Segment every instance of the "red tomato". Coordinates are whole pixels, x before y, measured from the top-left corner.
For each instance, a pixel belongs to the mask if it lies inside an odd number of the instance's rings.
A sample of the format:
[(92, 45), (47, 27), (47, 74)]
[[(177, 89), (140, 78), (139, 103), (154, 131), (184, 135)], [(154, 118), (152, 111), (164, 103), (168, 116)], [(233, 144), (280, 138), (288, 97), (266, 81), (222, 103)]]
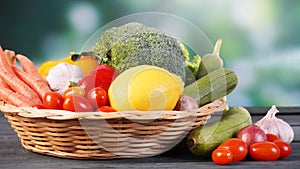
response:
[(85, 95), (85, 92), (83, 88), (78, 86), (73, 86), (75, 87), (71, 87), (64, 91), (64, 92), (62, 96), (64, 99), (68, 96), (72, 94), (75, 94), (83, 96)]
[(116, 112), (116, 110), (115, 110), (110, 106), (102, 106), (98, 108), (97, 111), (106, 112)]
[(63, 109), (75, 112), (92, 112), (93, 110), (93, 108), (89, 101), (89, 100), (82, 96), (73, 94), (68, 96), (67, 96), (63, 104)]
[(272, 141), (279, 140), (279, 137), (277, 135), (269, 133), (266, 134), (267, 138), (267, 141), (274, 142)]
[(232, 138), (228, 140), (221, 144), (218, 148), (224, 148), (230, 150), (230, 153), (231, 151), (233, 157), (232, 161), (235, 162), (241, 161), (246, 157), (248, 152), (248, 148), (246, 143), (240, 139), (236, 138)]
[(63, 101), (64, 101), (62, 97), (59, 93), (55, 92), (47, 92), (44, 96), (43, 100), (43, 104), (46, 109), (62, 109), (63, 107)]
[(108, 98), (106, 90), (104, 90), (104, 89), (100, 87), (95, 87), (97, 88), (94, 88), (88, 92), (87, 96), (86, 96), (93, 106), (95, 108), (96, 108), (107, 105), (108, 103)]
[(218, 148), (214, 150), (212, 154), (212, 159), (216, 164), (225, 165), (223, 164), (228, 164), (232, 162), (233, 156), (231, 152), (230, 151), (230, 150), (223, 148)]
[(34, 108), (41, 109), (45, 109), (45, 106), (42, 104), (38, 104), (31, 106)]
[(280, 150), (278, 146), (274, 143), (273, 142), (265, 141), (266, 142), (261, 142), (255, 143), (250, 146), (250, 155), (254, 160), (263, 161), (273, 161), (277, 160), (280, 156)]
[(280, 157), (278, 158), (283, 159), (285, 158), (291, 154), (292, 150), (289, 144), (280, 140), (275, 140), (274, 143), (279, 147), (280, 151)]

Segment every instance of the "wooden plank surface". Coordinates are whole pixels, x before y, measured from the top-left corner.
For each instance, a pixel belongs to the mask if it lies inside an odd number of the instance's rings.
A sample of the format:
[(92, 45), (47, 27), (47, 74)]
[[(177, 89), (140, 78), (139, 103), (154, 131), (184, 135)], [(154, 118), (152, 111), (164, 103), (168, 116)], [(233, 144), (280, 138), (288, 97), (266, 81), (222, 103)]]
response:
[[(2, 113), (0, 113), (0, 169), (28, 169), (39, 168), (43, 169), (63, 168), (74, 168), (78, 169), (89, 168), (160, 168), (213, 168), (252, 168), (280, 168), (284, 169), (291, 168), (300, 168), (300, 147), (298, 122), (300, 121), (300, 116), (298, 112), (300, 112), (300, 108), (294, 108), (292, 109), (288, 108), (287, 113), (283, 112), (280, 117), (288, 120), (288, 122), (294, 122), (293, 126), (295, 130), (295, 141), (291, 144), (293, 151), (291, 155), (286, 159), (269, 162), (259, 162), (248, 159), (244, 161), (235, 163), (225, 166), (216, 165), (209, 159), (196, 157), (189, 152), (186, 147), (178, 146), (174, 149), (158, 156), (146, 158), (134, 159), (97, 160), (80, 160), (64, 159), (30, 152), (22, 147), (17, 136), (4, 117)], [(254, 119), (260, 117), (266, 108), (249, 108), (250, 111)], [(293, 116), (293, 119), (288, 117)]]
[[(300, 108), (294, 107), (280, 107), (278, 108), (279, 112), (276, 115), (276, 117), (281, 119), (289, 123), (292, 127), (294, 131), (294, 133), (300, 133)], [(251, 114), (252, 122), (255, 123), (259, 120), (264, 117), (269, 109), (269, 107), (254, 108), (248, 107), (249, 112), (251, 112)], [(216, 113), (212, 115), (211, 119), (209, 119), (209, 122), (214, 121), (220, 119), (222, 114), (220, 113)], [(295, 134), (294, 141), (300, 141), (300, 134)]]

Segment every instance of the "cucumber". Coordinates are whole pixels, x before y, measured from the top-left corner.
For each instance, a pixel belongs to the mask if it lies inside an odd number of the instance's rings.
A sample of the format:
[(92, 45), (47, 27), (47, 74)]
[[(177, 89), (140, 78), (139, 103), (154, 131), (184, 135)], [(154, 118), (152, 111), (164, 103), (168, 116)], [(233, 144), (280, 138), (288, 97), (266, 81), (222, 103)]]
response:
[(237, 85), (238, 81), (238, 78), (234, 71), (231, 70), (226, 68), (222, 68), (211, 72), (200, 79), (185, 87), (184, 90), (183, 94), (188, 95), (195, 99), (199, 106), (200, 107), (215, 100), (223, 97), (227, 95), (232, 92)]
[(219, 121), (215, 121), (199, 127), (193, 130), (188, 136), (187, 141), (189, 150), (195, 155), (197, 156), (210, 157), (213, 150), (219, 146), (222, 143), (231, 138), (235, 136), (237, 132), (243, 128), (252, 124), (252, 120), (249, 112), (245, 108), (241, 107), (232, 107), (225, 111), (224, 112), (221, 119)]

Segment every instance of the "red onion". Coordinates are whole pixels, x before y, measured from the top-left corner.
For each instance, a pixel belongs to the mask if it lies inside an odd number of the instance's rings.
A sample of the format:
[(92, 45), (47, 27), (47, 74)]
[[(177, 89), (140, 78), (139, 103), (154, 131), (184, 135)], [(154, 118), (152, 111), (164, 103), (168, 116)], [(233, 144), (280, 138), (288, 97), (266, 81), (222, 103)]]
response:
[(241, 139), (242, 140), (246, 143), (248, 147), (253, 144), (259, 142), (267, 141), (267, 138), (265, 132), (259, 127), (255, 125), (251, 125), (243, 128), (237, 133), (237, 138)]
[(181, 95), (179, 100), (178, 101), (176, 105), (175, 110), (179, 110), (177, 111), (182, 110), (180, 111), (189, 110), (196, 109), (198, 108), (198, 104), (197, 103), (193, 98), (187, 95)]

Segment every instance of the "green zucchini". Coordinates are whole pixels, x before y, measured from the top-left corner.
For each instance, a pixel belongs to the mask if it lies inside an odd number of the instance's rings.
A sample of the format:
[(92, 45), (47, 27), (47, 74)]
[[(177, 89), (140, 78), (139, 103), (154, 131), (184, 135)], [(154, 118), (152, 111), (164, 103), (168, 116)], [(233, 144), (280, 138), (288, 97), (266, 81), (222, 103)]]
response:
[(252, 120), (250, 114), (246, 108), (240, 107), (233, 107), (223, 113), (222, 117), (219, 121), (215, 121), (199, 127), (193, 130), (188, 136), (187, 141), (189, 150), (195, 155), (197, 156), (210, 157), (213, 150), (217, 148), (220, 144), (231, 138), (235, 136), (237, 132), (243, 128), (252, 124)]
[(200, 79), (185, 87), (184, 90), (183, 94), (189, 95), (190, 96), (195, 99), (199, 106), (200, 107), (215, 100), (223, 97), (227, 95), (232, 92), (237, 85), (238, 81), (238, 78), (234, 71), (231, 70), (226, 68), (222, 68), (211, 72)]

